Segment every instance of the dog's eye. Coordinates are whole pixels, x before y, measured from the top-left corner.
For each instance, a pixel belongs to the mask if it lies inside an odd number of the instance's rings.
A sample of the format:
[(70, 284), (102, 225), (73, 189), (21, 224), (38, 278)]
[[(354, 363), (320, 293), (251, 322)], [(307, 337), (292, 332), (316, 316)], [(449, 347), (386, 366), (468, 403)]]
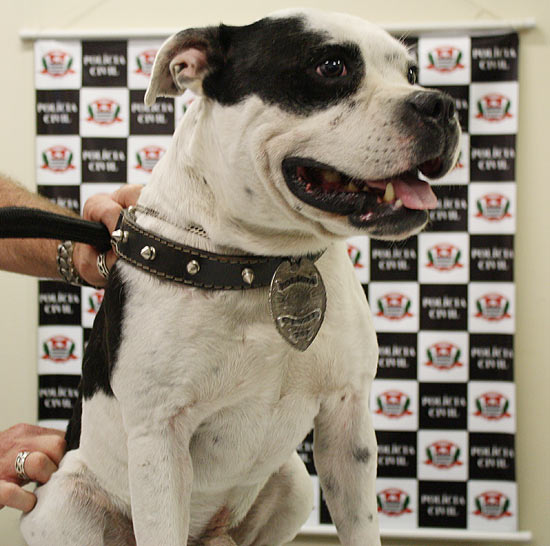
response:
[(334, 78), (341, 77), (347, 75), (347, 70), (346, 66), (342, 60), (337, 58), (332, 59), (327, 59), (317, 66), (316, 73), (321, 76), (327, 78)]
[(414, 65), (411, 65), (408, 69), (408, 73), (407, 75), (408, 81), (411, 85), (415, 85), (417, 83), (418, 75), (418, 67)]

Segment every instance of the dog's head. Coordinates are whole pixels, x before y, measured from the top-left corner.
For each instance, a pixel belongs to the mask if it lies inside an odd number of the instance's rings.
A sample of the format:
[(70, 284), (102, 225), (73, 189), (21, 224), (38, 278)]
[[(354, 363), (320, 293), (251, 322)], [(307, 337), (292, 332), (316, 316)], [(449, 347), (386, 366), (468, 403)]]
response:
[(199, 95), (209, 114), (200, 118), (209, 128), (212, 179), (206, 177), (235, 221), (274, 231), (314, 235), (320, 238), (366, 234), (385, 239), (401, 239), (419, 231), (428, 220), (427, 210), (436, 206), (436, 198), (428, 183), (419, 179), (419, 172), (428, 178), (441, 177), (454, 167), (457, 158), (460, 131), (453, 100), (439, 91), (426, 90), (416, 85), (417, 68), (406, 47), (379, 28), (356, 17), (306, 10), (282, 12), (244, 27), (220, 26), (182, 31), (168, 39), (158, 53), (145, 102), (152, 104), (157, 96), (180, 95), (187, 87)]

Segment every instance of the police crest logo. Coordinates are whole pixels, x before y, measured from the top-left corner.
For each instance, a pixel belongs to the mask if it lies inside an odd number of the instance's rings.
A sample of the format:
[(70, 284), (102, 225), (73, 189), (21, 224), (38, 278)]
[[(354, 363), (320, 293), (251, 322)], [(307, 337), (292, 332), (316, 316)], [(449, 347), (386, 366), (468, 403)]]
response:
[(388, 516), (393, 517), (397, 517), (403, 514), (411, 513), (412, 511), (409, 507), (411, 499), (409, 495), (404, 491), (398, 488), (389, 488), (381, 491), (377, 494), (378, 511), (383, 513)]

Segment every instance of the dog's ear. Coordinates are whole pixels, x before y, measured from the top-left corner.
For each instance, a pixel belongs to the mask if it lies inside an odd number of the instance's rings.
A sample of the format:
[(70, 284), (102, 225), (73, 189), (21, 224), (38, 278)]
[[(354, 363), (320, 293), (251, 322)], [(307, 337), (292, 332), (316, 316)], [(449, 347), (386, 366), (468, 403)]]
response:
[(145, 102), (149, 107), (153, 104), (158, 96), (173, 96), (180, 95), (188, 88), (198, 95), (202, 95), (202, 83), (205, 77), (220, 60), (220, 49), (219, 28), (213, 27), (187, 29), (175, 34), (164, 42), (156, 56), (149, 85), (145, 97)]

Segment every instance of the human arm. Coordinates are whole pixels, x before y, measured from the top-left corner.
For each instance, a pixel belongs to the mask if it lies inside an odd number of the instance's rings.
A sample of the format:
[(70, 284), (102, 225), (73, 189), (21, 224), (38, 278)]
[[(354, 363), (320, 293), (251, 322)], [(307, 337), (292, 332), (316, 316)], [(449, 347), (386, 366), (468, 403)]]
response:
[[(0, 244), (0, 269), (13, 272), (47, 278), (60, 279), (56, 261), (57, 249), (60, 241), (47, 239), (1, 239)], [(84, 219), (105, 223), (110, 232), (115, 228), (121, 209), (136, 203), (142, 188), (140, 185), (124, 185), (112, 194), (97, 194), (88, 199), (84, 205), (83, 214)], [(15, 206), (37, 208), (69, 216), (77, 216), (72, 211), (62, 208), (45, 198), (26, 189), (7, 177), (0, 174), (0, 207)], [(91, 246), (78, 243), (74, 245), (73, 261), (81, 277), (94, 286), (104, 286), (106, 281), (97, 271), (97, 260), (98, 252)], [(116, 259), (112, 250), (107, 253), (107, 264), (110, 268)]]
[[(60, 241), (45, 239), (1, 239), (0, 244), (1, 249), (0, 256), (0, 269), (7, 271), (48, 278), (60, 278), (57, 270), (56, 259), (57, 247)], [(0, 175), (0, 207), (31, 207), (71, 216), (76, 216), (73, 212), (58, 206), (41, 196), (31, 192), (6, 176)]]

